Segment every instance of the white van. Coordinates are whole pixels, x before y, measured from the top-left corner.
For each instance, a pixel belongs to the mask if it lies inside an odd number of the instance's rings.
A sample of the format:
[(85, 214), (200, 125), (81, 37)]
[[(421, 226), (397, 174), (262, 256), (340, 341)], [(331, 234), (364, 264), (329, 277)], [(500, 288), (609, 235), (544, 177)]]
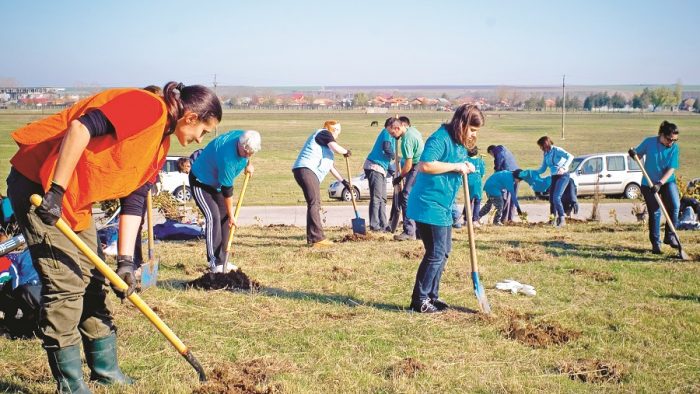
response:
[(626, 153), (615, 152), (609, 153), (589, 154), (575, 157), (569, 168), (570, 177), (574, 180), (577, 186), (577, 195), (595, 195), (596, 185), (598, 186), (598, 193), (605, 195), (622, 195), (630, 199), (637, 199), (641, 194), (640, 187), (643, 175), (641, 170), (635, 160)]
[(188, 174), (183, 173), (178, 171), (177, 163), (181, 156), (167, 156), (164, 164), (159, 174), (161, 185), (161, 190), (169, 192), (180, 202), (191, 200), (191, 192), (189, 184)]

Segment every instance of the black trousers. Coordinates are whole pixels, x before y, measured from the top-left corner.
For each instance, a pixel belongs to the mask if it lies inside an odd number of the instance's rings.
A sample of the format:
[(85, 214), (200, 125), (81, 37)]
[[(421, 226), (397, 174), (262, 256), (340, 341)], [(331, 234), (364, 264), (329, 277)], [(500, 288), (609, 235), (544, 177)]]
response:
[(302, 190), (307, 204), (306, 230), (307, 236), (307, 242), (311, 244), (325, 239), (320, 214), (321, 204), (320, 187), (320, 183), (315, 173), (309, 169), (303, 167), (293, 169), (294, 178)]
[(209, 263), (210, 268), (214, 269), (216, 265), (223, 265), (226, 256), (225, 245), (228, 239), (230, 230), (228, 223), (229, 219), (225, 203), (223, 194), (212, 187), (199, 182), (191, 172), (189, 179), (193, 196), (198, 207), (204, 216), (206, 225), (205, 235), (207, 259)]

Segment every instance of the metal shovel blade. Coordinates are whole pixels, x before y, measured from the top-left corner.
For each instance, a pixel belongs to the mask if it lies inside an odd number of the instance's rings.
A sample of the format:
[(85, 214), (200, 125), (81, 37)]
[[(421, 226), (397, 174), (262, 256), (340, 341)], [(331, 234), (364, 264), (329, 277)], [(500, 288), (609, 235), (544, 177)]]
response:
[(479, 307), (482, 313), (489, 314), (491, 313), (491, 308), (487, 298), (483, 287), (480, 281), (478, 272), (472, 272), (472, 279), (475, 293)]
[(151, 287), (155, 287), (157, 282), (159, 266), (159, 262), (158, 259), (155, 259), (146, 263), (142, 264), (141, 269), (141, 280), (140, 284), (141, 292)]
[(353, 233), (359, 234), (366, 235), (366, 224), (365, 219), (358, 217), (355, 218), (351, 220), (352, 224)]

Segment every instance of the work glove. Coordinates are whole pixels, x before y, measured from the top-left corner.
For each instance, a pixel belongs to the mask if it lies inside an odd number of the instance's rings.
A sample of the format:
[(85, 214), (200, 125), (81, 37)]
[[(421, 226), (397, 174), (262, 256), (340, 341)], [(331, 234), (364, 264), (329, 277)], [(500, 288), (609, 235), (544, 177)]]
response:
[(344, 179), (340, 182), (343, 184), (346, 189), (350, 190), (351, 188), (351, 186), (348, 180)]
[(117, 274), (128, 286), (125, 292), (122, 291), (116, 288), (114, 284), (110, 284), (115, 293), (122, 301), (134, 292), (136, 283), (134, 272), (134, 267), (133, 256), (123, 255), (117, 255)]
[(392, 182), (393, 186), (396, 186), (400, 184), (403, 179), (404, 178), (400, 175), (399, 175), (395, 177), (394, 178)]
[(42, 203), (35, 211), (37, 215), (45, 224), (53, 226), (61, 218), (62, 212), (62, 202), (65, 191), (65, 189), (56, 183), (52, 183), (50, 188), (43, 197)]
[(656, 182), (652, 187), (654, 193), (659, 193), (661, 188), (663, 184), (660, 182)]
[(635, 158), (637, 155), (637, 153), (634, 148), (630, 148), (628, 151), (629, 156), (633, 158)]
[(346, 158), (350, 157), (351, 156), (351, 152), (350, 150), (346, 150), (348, 151), (344, 154), (342, 155)]

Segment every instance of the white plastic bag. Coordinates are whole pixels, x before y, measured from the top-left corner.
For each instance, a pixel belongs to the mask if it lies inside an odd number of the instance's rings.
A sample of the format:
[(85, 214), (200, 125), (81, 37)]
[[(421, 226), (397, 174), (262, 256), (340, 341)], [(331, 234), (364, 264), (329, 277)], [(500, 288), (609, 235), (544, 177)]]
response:
[(524, 294), (528, 296), (535, 296), (536, 292), (535, 288), (531, 285), (523, 284), (514, 280), (508, 279), (503, 281), (496, 284), (496, 288), (500, 290), (509, 291), (513, 294), (520, 293)]

